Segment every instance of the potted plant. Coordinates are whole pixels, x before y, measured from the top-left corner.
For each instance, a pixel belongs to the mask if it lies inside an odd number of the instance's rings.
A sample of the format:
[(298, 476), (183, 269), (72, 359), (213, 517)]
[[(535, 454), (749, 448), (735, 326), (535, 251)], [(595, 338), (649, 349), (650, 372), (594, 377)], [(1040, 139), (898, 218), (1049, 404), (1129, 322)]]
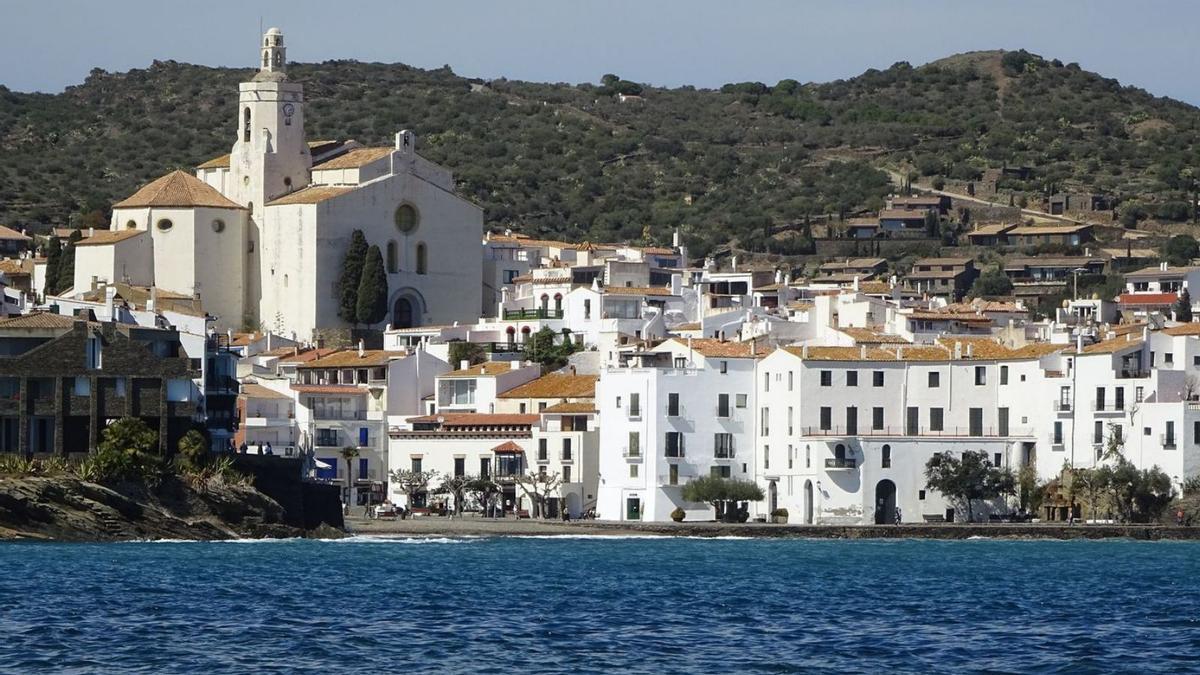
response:
[(670, 514), (671, 519), (675, 522), (683, 522), (686, 516), (686, 512), (680, 507), (676, 507)]
[(788, 521), (789, 514), (787, 508), (776, 508), (771, 514), (773, 523), (786, 524)]

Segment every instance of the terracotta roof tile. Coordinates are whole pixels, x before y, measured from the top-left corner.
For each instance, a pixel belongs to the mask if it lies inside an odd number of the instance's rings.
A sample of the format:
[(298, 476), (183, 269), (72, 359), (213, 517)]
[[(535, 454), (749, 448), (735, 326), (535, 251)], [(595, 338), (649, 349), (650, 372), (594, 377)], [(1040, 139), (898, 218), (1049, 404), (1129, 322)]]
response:
[(7, 240), (30, 241), (32, 238), (18, 231), (3, 225), (0, 225), (0, 240)]
[(599, 376), (591, 375), (574, 375), (562, 373), (551, 373), (508, 390), (500, 394), (499, 398), (515, 399), (528, 398), (592, 398), (595, 394), (595, 387)]
[(548, 407), (541, 411), (543, 414), (548, 413), (592, 413), (597, 412), (594, 402), (579, 401), (577, 402), (562, 402)]
[(614, 295), (634, 295), (657, 296), (672, 296), (670, 289), (661, 287), (633, 287), (607, 286), (603, 289), (605, 294)]
[[(755, 358), (756, 355), (752, 353), (752, 342), (729, 342), (711, 338), (670, 338), (677, 344), (686, 347), (690, 344), (692, 349), (703, 356), (710, 358)], [(759, 357), (765, 355), (760, 350)]]
[(129, 229), (123, 230), (102, 230), (96, 231), (90, 236), (76, 242), (75, 246), (97, 246), (113, 244), (147, 234), (145, 230)]
[(409, 423), (431, 423), (440, 422), (443, 428), (461, 427), (496, 426), (532, 426), (540, 421), (540, 416), (535, 414), (471, 413), (448, 413), (439, 415), (428, 415), (408, 418)]
[(295, 384), (290, 387), (299, 393), (318, 394), (345, 395), (364, 395), (368, 393), (366, 388), (360, 387), (353, 385), (313, 385)]
[(129, 197), (113, 205), (113, 208), (170, 207), (184, 208), (203, 207), (241, 209), (245, 208), (224, 196), (214, 188), (190, 174), (180, 170), (176, 170), (145, 185)]
[(357, 349), (347, 349), (324, 356), (301, 365), (302, 368), (334, 368), (357, 367), (371, 367), (382, 366), (393, 360), (404, 357), (408, 354), (402, 351), (364, 350), (361, 357)]
[(1177, 336), (1191, 336), (1200, 335), (1200, 323), (1195, 322), (1191, 322), (1163, 329), (1161, 332), (1168, 335)]
[(486, 376), (494, 376), (512, 370), (513, 366), (508, 362), (487, 361), (470, 367), (466, 369), (453, 371), (440, 375), (441, 378), (462, 378)]
[(230, 168), (231, 164), (231, 154), (225, 154), (206, 161), (196, 167), (198, 169)]
[(268, 202), (265, 206), (274, 206), (304, 204), (316, 204), (342, 195), (357, 189), (353, 187), (316, 186), (310, 186)]
[(241, 387), (241, 393), (244, 397), (251, 398), (258, 398), (284, 400), (291, 400), (292, 397), (284, 393), (277, 391), (256, 383), (244, 383)]
[(901, 336), (882, 333), (866, 328), (845, 327), (838, 329), (839, 331), (855, 340), (856, 344), (906, 344), (910, 342)]
[(0, 330), (7, 329), (61, 329), (74, 327), (74, 318), (68, 316), (47, 312), (35, 312), (28, 314), (15, 316), (0, 320)]
[(512, 441), (506, 441), (494, 447), (491, 451), (498, 454), (524, 454), (524, 449), (519, 445)]
[(313, 165), (313, 171), (358, 168), (384, 158), (391, 154), (396, 149), (387, 145), (387, 147), (363, 147), (355, 148), (326, 160)]
[(1143, 343), (1141, 337), (1133, 337), (1131, 333), (1123, 336), (1119, 336), (1088, 345), (1084, 346), (1080, 353), (1073, 349), (1067, 353), (1098, 354), (1109, 354), (1119, 352), (1129, 348), (1140, 348)]

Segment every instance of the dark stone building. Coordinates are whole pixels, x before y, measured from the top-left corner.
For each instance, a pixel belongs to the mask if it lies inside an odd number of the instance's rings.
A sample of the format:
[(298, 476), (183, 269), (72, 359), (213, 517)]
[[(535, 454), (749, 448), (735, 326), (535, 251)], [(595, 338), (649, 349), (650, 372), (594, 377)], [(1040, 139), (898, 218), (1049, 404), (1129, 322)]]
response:
[(174, 330), (98, 322), (47, 313), (37, 313), (0, 320), (0, 452), (67, 454), (94, 451), (107, 424), (123, 417), (138, 417), (158, 433), (160, 452), (173, 453), (181, 436), (195, 425), (197, 392), (192, 379), (196, 376)]

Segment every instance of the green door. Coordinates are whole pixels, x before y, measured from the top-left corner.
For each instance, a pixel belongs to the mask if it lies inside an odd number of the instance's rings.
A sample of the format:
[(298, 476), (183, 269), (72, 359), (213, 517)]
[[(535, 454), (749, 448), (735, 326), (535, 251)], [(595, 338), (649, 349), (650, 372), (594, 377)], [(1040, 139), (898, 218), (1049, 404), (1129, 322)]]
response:
[(626, 520), (640, 520), (640, 499), (636, 497), (627, 498), (627, 509)]

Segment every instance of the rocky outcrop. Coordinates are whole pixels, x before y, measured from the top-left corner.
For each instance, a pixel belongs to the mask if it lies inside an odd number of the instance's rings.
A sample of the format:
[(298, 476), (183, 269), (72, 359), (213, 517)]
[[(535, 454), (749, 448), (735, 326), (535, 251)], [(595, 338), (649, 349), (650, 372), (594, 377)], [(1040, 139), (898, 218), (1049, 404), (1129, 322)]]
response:
[(209, 540), (252, 537), (282, 537), (305, 536), (305, 530), (288, 525), (285, 510), (275, 501), (250, 486), (212, 481), (202, 487), (194, 487), (181, 480), (170, 478), (153, 488), (138, 484), (105, 486), (69, 477), (0, 477), (0, 538), (19, 538), (73, 541), (109, 541), (151, 539), (182, 539)]

